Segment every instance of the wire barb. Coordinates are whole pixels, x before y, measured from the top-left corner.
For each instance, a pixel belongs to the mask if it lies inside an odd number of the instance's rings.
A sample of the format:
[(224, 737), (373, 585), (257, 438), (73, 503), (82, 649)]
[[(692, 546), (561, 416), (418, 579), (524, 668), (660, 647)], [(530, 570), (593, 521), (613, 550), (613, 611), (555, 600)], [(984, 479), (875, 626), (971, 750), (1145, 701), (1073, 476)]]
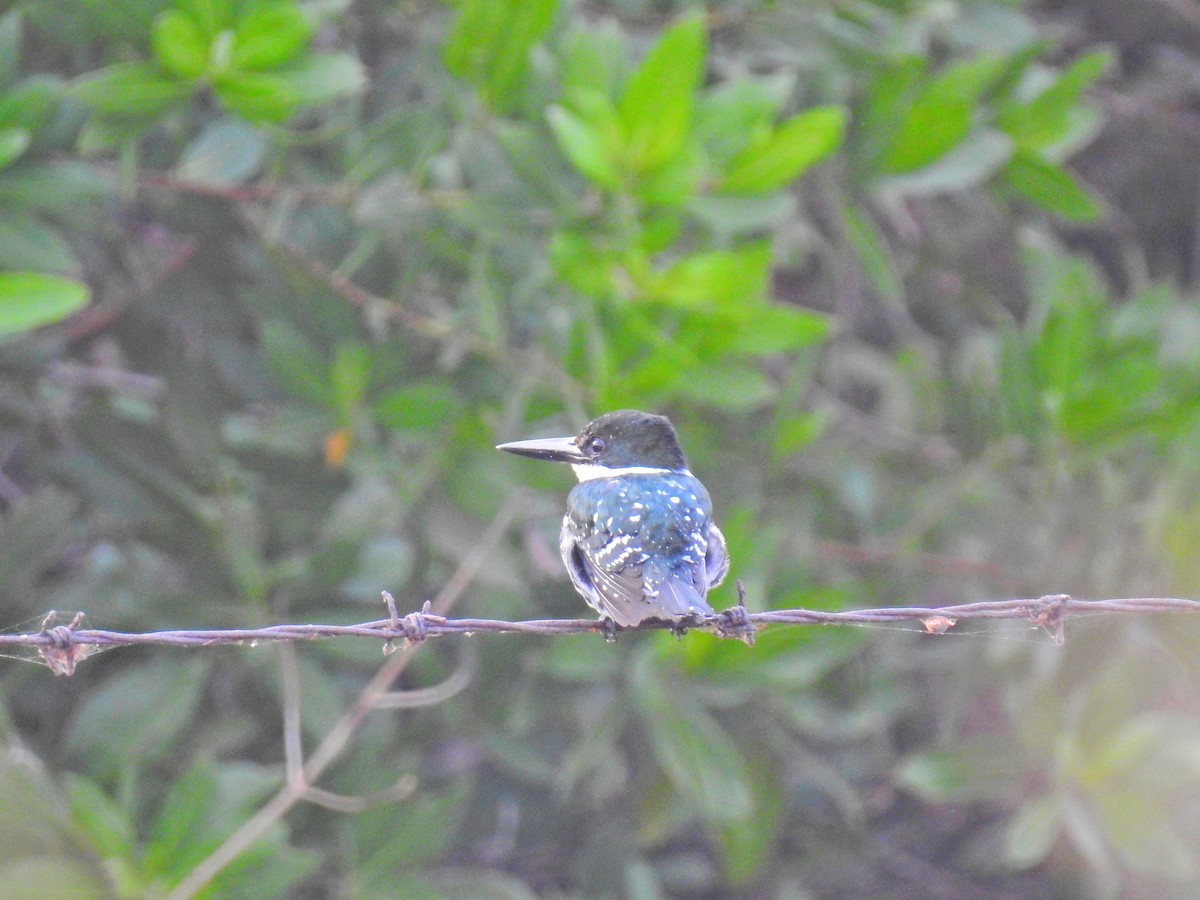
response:
[(405, 616), (400, 625), (404, 635), (405, 649), (416, 646), (424, 642), (429, 637), (428, 624), (426, 618), (430, 610), (430, 603), (426, 600), (421, 611), (411, 613)]
[(1065, 611), (1070, 603), (1072, 598), (1065, 594), (1043, 595), (1036, 601), (1030, 614), (1031, 619), (1035, 625), (1048, 631), (1051, 635), (1056, 646), (1061, 646), (1065, 643), (1064, 623)]
[(738, 603), (717, 615), (716, 632), (721, 638), (731, 638), (740, 640), (748, 646), (753, 648), (756, 638), (758, 629), (751, 621), (745, 605), (745, 587), (741, 580), (735, 582), (738, 595)]
[(739, 604), (718, 614), (676, 622), (649, 619), (636, 626), (620, 628), (603, 619), (543, 619), (520, 621), (466, 618), (451, 619), (433, 612), (434, 605), (426, 601), (421, 610), (399, 617), (392, 598), (388, 619), (351, 625), (276, 625), (253, 629), (189, 630), (131, 633), (82, 628), (83, 612), (66, 625), (56, 625), (57, 614), (51, 612), (36, 633), (0, 634), (0, 646), (34, 648), (55, 674), (72, 675), (79, 660), (112, 646), (152, 645), (184, 647), (254, 642), (296, 641), (342, 637), (364, 637), (391, 643), (402, 639), (406, 647), (413, 647), (433, 637), (482, 633), (511, 633), (553, 635), (600, 632), (608, 640), (615, 640), (617, 633), (659, 630), (703, 631), (752, 644), (757, 633), (768, 625), (892, 625), (910, 623), (927, 634), (944, 634), (964, 619), (1018, 619), (1048, 633), (1056, 645), (1064, 643), (1066, 619), (1086, 614), (1200, 613), (1200, 600), (1173, 598), (1077, 599), (1065, 594), (1051, 594), (1036, 598), (984, 601), (941, 607), (892, 607), (835, 611), (800, 609), (746, 611), (744, 587), (738, 584)]
[(79, 610), (68, 625), (51, 625), (58, 620), (58, 613), (51, 609), (43, 619), (39, 634), (49, 639), (38, 648), (39, 655), (55, 675), (73, 675), (77, 663), (99, 651), (99, 645), (77, 642), (75, 633), (85, 618), (84, 612)]

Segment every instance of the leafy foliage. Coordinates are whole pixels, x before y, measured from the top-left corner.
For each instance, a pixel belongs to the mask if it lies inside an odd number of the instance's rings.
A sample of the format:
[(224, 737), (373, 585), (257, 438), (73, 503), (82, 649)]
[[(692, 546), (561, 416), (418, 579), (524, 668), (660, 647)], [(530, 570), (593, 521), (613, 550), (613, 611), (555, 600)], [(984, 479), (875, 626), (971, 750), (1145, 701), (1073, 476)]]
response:
[(85, 203), (99, 195), (100, 185), (86, 172), (42, 159), (69, 142), (69, 135), (57, 120), (61, 117), (62, 87), (60, 79), (42, 74), (20, 78), (22, 25), (19, 13), (13, 10), (0, 18), (0, 52), (6, 63), (0, 74), (0, 286), (0, 338), (61, 320), (87, 303), (89, 290), (79, 281), (68, 276), (80, 274), (73, 251), (47, 217), (79, 203)]
[[(1195, 592), (1200, 361), (1188, 263), (1157, 267), (1186, 241), (1161, 221), (1196, 223), (1178, 175), (1143, 215), (1120, 208), (1133, 146), (1104, 141), (1127, 107), (1091, 89), (1133, 90), (1106, 47), (1066, 12), (1007, 2), (662, 5), (459, 0), (451, 5), (235, 0), (127, 0), (63, 5), (29, 0), (0, 20), (0, 336), (0, 582), (9, 622), (70, 608), (122, 629), (376, 619), (383, 587), (417, 609), (479, 544), (487, 521), (523, 496), (521, 528), (495, 547), (456, 611), (504, 618), (581, 613), (554, 556), (566, 474), (495, 454), (497, 440), (575, 429), (596, 412), (624, 406), (668, 411), (708, 486), (752, 605), (834, 607), (1066, 592), (1082, 595)], [(208, 895), (531, 896), (554, 892), (647, 896), (929, 893), (879, 860), (888, 846), (982, 892), (1136, 893), (1147, 882), (1194, 890), (1200, 842), (1188, 805), (1197, 772), (1196, 643), (1187, 624), (1072, 627), (1064, 650), (1035, 633), (991, 631), (942, 637), (774, 629), (752, 649), (704, 635), (432, 642), (414, 654), (401, 686), (414, 689), (470, 672), (469, 687), (433, 706), (371, 714), (320, 787), (363, 798), (412, 773), (411, 797), (353, 814), (306, 806), (278, 821), (207, 887)], [(293, 670), (265, 647), (166, 655), (109, 652), (84, 662), (69, 691), (37, 666), (8, 667), (3, 881), (98, 897), (170, 891), (261, 806), (284, 779), (277, 708), (298, 692), (301, 744), (312, 749), (379, 664), (377, 646), (301, 647)], [(1188, 146), (1176, 171), (1195, 173)]]
[(313, 34), (313, 24), (302, 9), (288, 0), (180, 0), (155, 16), (150, 36), (153, 60), (113, 64), (88, 74), (76, 85), (76, 94), (112, 126), (118, 124), (135, 129), (148, 125), (177, 107), (201, 88), (208, 88), (229, 111), (255, 124), (280, 123), (304, 106), (320, 104), (362, 88), (362, 72), (355, 58), (345, 54), (321, 54), (305, 52)]

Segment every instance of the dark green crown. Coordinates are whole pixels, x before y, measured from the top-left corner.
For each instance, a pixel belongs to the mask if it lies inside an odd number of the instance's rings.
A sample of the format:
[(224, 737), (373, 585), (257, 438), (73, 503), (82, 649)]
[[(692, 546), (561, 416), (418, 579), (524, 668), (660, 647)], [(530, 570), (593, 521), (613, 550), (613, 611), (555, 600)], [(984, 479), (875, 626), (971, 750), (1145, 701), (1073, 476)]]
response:
[(602, 415), (588, 424), (576, 439), (576, 443), (581, 452), (594, 464), (610, 468), (638, 466), (676, 470), (686, 469), (686, 462), (674, 427), (668, 418), (634, 410), (619, 410)]

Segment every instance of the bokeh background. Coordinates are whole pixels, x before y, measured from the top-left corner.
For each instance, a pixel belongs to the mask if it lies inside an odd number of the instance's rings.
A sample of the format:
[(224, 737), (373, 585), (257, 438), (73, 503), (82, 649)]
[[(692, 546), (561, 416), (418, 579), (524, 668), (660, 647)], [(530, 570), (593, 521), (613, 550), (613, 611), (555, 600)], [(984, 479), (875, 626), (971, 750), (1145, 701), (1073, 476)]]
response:
[[(1090, 598), (1200, 594), (1200, 264), (1200, 7), (1188, 0), (737, 0), (704, 4), (646, 0), (9, 0), (0, 21), (0, 625), (35, 631), (47, 610), (86, 611), (89, 625), (127, 630), (378, 620), (387, 588), (405, 613), (434, 598), (479, 547), (487, 559), (455, 598), (452, 614), (514, 619), (584, 614), (556, 559), (556, 531), (571, 473), (495, 453), (497, 441), (573, 431), (597, 413), (625, 406), (669, 413), (713, 499), (751, 609), (932, 605), (1063, 592)], [(359, 801), (353, 810), (294, 803), (204, 885), (193, 873), (284, 784), (285, 732), (317, 746), (383, 662), (377, 642), (108, 650), (61, 678), (30, 658), (0, 660), (0, 882), (9, 896), (137, 896), (284, 897), (1193, 897), (1200, 885), (1200, 621), (1125, 615), (1068, 620), (1063, 646), (1031, 622), (965, 623), (939, 637), (913, 627), (768, 629), (753, 649), (703, 634), (445, 637), (411, 650), (398, 684), (414, 706), (366, 714), (317, 785)]]

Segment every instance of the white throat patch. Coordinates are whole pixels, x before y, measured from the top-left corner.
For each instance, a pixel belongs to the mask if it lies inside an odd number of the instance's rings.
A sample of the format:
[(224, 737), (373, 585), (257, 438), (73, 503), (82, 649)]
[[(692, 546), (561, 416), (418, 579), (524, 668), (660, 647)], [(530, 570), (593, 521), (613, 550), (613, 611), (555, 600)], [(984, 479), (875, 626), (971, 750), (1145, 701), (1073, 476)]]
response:
[(580, 482), (597, 479), (619, 477), (629, 475), (654, 474), (678, 474), (690, 476), (689, 470), (675, 470), (653, 467), (634, 466), (618, 468), (611, 468), (590, 464), (572, 464), (572, 468)]

